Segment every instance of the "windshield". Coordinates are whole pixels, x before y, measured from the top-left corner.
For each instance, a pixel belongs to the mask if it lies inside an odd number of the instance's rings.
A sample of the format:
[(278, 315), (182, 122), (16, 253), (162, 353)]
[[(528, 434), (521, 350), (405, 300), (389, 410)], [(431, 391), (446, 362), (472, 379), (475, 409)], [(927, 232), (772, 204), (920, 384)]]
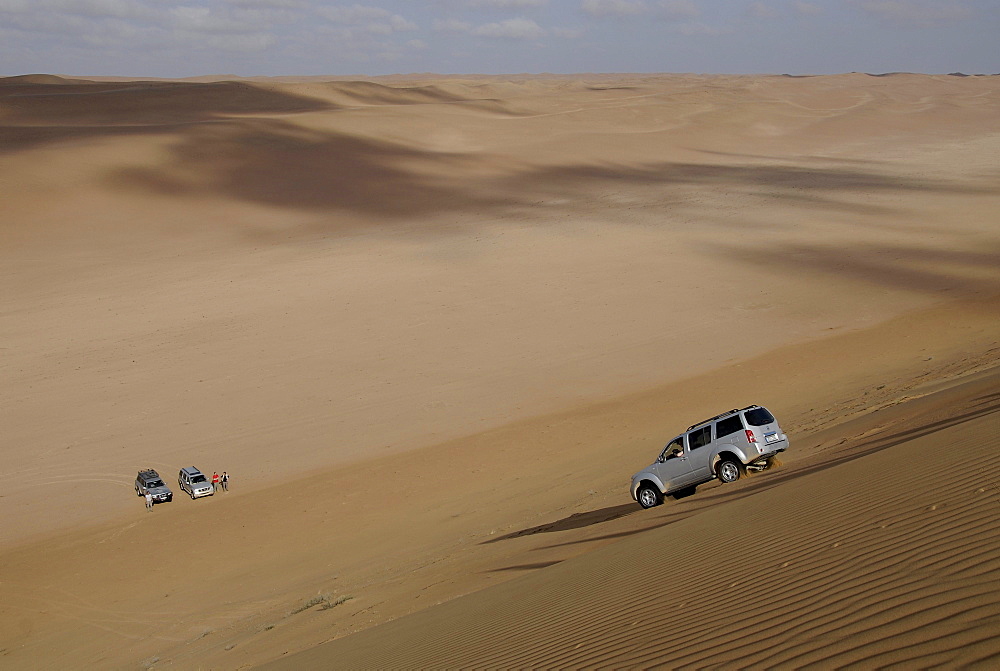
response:
[(205, 476), (201, 474), (200, 474), (191, 478), (191, 482), (194, 483), (198, 483), (205, 482), (207, 481)]
[(165, 486), (162, 480), (154, 480), (150, 482), (149, 482), (147, 486), (152, 488), (159, 487), (163, 487)]

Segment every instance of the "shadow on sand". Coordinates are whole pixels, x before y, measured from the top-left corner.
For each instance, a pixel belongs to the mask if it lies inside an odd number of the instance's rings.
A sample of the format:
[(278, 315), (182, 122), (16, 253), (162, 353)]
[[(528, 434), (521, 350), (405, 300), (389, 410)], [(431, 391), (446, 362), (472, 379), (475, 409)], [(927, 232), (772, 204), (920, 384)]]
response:
[(605, 522), (622, 517), (639, 510), (637, 504), (631, 503), (580, 513), (576, 513), (557, 521), (525, 529), (487, 540), (482, 543), (487, 544), (535, 534), (555, 532), (581, 528)]

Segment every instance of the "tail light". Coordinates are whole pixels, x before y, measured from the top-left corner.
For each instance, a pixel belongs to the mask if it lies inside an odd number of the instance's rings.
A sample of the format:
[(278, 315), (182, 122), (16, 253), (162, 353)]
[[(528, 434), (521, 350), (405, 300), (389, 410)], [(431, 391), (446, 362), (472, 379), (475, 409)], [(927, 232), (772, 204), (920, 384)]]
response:
[(752, 430), (748, 429), (745, 432), (749, 443), (753, 444), (757, 442), (756, 438)]

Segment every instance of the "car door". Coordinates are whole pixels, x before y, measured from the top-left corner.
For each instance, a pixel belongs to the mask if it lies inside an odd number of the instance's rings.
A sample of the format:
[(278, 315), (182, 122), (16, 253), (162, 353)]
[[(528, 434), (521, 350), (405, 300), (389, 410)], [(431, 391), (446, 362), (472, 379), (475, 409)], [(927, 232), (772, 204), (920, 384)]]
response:
[(712, 441), (712, 424), (692, 430), (687, 435), (688, 450), (687, 459), (691, 476), (690, 482), (694, 483), (709, 480), (712, 476), (710, 460), (712, 450), (707, 447)]
[[(665, 447), (658, 460), (655, 469), (664, 489), (665, 494), (682, 488), (693, 479), (685, 445), (685, 436), (681, 435), (674, 439)], [(679, 456), (674, 456), (677, 451), (681, 452)]]

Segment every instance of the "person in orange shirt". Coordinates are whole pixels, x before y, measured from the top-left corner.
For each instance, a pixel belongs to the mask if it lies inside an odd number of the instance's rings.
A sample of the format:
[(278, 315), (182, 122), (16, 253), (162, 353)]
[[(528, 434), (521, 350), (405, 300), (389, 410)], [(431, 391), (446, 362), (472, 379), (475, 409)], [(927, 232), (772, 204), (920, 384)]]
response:
[(217, 491), (219, 486), (220, 481), (220, 477), (217, 472), (213, 472), (213, 476), (212, 477), (211, 482), (213, 486), (213, 492)]

